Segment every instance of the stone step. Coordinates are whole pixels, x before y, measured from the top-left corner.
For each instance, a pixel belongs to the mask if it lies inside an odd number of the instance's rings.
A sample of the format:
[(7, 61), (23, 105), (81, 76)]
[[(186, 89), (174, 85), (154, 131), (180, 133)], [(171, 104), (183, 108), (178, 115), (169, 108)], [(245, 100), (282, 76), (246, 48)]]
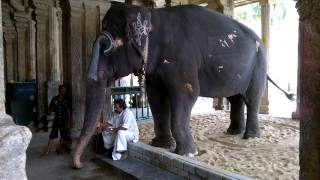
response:
[(128, 175), (129, 179), (133, 179), (154, 180), (181, 180), (185, 178), (181, 177), (180, 177), (164, 170), (147, 163), (137, 159), (129, 156), (127, 159), (118, 161), (113, 161), (111, 158), (104, 155), (98, 155), (96, 158), (95, 162), (99, 163), (99, 164), (108, 168), (112, 168), (117, 169)]

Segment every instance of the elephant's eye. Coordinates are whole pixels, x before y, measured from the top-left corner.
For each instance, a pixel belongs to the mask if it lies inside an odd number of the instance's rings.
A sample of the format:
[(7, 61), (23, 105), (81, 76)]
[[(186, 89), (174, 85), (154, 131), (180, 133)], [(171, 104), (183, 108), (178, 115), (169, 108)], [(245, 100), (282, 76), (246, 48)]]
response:
[(108, 22), (104, 21), (102, 23), (102, 29), (106, 29), (107, 27), (107, 23)]

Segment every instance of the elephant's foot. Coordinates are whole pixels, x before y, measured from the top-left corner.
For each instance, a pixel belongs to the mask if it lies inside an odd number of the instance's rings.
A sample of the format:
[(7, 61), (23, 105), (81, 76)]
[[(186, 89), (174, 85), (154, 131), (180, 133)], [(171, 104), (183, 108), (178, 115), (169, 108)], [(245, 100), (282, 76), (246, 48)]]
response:
[(171, 137), (165, 137), (167, 138), (161, 137), (156, 137), (152, 139), (151, 144), (152, 146), (165, 148), (168, 149), (174, 149), (176, 146), (176, 144), (173, 138)]
[(193, 157), (197, 155), (198, 155), (198, 153), (197, 149), (195, 145), (191, 145), (191, 146), (178, 147), (176, 149), (174, 152), (174, 153), (184, 156), (189, 157)]
[(245, 132), (244, 137), (243, 135), (243, 139), (255, 138), (259, 138), (260, 136), (260, 132), (259, 131), (257, 132)]
[(242, 134), (244, 132), (244, 128), (237, 128), (229, 127), (227, 130), (227, 134), (233, 135)]

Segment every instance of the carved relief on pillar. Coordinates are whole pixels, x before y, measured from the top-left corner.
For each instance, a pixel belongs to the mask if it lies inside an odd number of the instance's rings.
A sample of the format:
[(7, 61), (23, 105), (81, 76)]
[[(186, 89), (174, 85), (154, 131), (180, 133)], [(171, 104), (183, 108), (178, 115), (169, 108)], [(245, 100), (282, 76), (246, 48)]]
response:
[(54, 6), (50, 6), (49, 9), (49, 40), (50, 58), (50, 81), (55, 81), (59, 82), (62, 78), (61, 79), (62, 70), (60, 62), (61, 62), (60, 57), (60, 50), (59, 46), (60, 42), (60, 32), (58, 19), (57, 14), (59, 5), (58, 7)]
[(14, 24), (17, 34), (17, 70), (15, 75), (17, 81), (23, 81), (27, 80), (34, 79), (35, 69), (34, 62), (35, 58), (31, 56), (35, 53), (32, 53), (33, 49), (31, 49), (33, 40), (31, 36), (34, 36), (30, 33), (36, 33), (32, 28), (34, 27), (31, 15), (32, 9), (30, 8), (27, 0), (10, 0), (9, 2), (11, 6), (12, 6), (14, 10), (12, 14), (13, 14)]
[(17, 34), (15, 29), (13, 19), (12, 20), (11, 16), (13, 13), (13, 9), (8, 3), (2, 2), (2, 7), (3, 9), (2, 14), (3, 30), (4, 44), (3, 42), (4, 48), (4, 69), (5, 81), (8, 82), (13, 82), (17, 80), (16, 76), (17, 74), (17, 42)]
[(38, 117), (36, 118), (40, 119), (42, 118), (46, 115), (47, 105), (47, 88), (46, 83), (48, 79), (48, 64), (49, 60), (48, 39), (48, 11), (49, 5), (41, 2), (40, 0), (35, 0), (33, 1), (32, 1), (35, 8), (35, 12), (36, 30), (37, 28), (36, 35), (36, 56), (37, 62), (36, 60), (37, 68), (37, 81), (38, 89), (37, 87), (38, 99), (37, 107), (38, 113)]

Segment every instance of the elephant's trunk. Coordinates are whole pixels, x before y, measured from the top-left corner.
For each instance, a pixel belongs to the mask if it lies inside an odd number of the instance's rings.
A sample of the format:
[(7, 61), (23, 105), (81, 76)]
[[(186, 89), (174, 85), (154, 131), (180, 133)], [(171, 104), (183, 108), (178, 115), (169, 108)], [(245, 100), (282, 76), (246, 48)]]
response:
[[(101, 115), (103, 105), (105, 102), (106, 97), (105, 93), (105, 89), (107, 84), (107, 80), (105, 76), (105, 71), (98, 71), (98, 64), (101, 65), (101, 62), (99, 62), (100, 54), (100, 45), (102, 38), (99, 37), (95, 43), (92, 54), (92, 60), (90, 66), (89, 75), (87, 80), (86, 89), (86, 97), (85, 112), (85, 116), (83, 126), (78, 143), (73, 156), (73, 161), (75, 168), (82, 168), (81, 160), (81, 156), (89, 142), (96, 129), (96, 125)], [(90, 73), (97, 75), (97, 80), (90, 78)]]
[(80, 137), (73, 157), (73, 161), (76, 168), (80, 168), (82, 167), (81, 160), (81, 156), (89, 142), (96, 129), (96, 127), (97, 123), (101, 116), (102, 108), (106, 98), (105, 92), (105, 88), (98, 85), (96, 85), (100, 82), (95, 82), (91, 80), (92, 81), (89, 81), (87, 86), (86, 105), (85, 109), (86, 109), (83, 127), (81, 131)]

